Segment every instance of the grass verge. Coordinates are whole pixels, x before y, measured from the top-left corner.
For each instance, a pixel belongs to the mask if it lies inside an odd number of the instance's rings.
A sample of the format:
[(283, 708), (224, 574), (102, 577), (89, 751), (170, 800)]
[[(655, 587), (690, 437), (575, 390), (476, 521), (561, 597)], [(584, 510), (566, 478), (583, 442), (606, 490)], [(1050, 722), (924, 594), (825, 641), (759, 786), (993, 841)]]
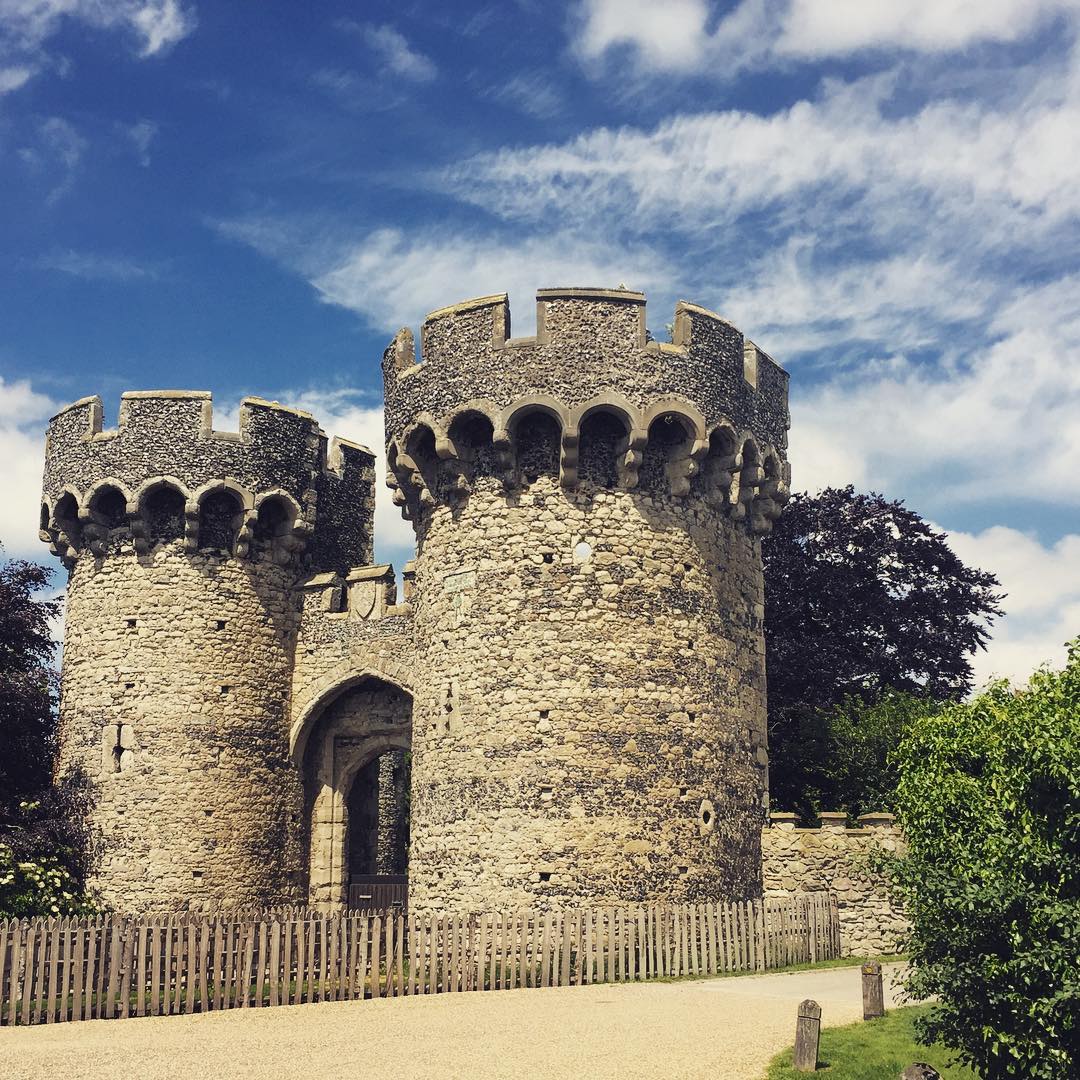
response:
[[(976, 1074), (969, 1069), (949, 1064), (952, 1053), (939, 1045), (927, 1047), (916, 1043), (913, 1023), (916, 1017), (928, 1011), (929, 1006), (922, 1005), (891, 1009), (884, 1018), (821, 1031), (818, 1072), (832, 1080), (895, 1080), (906, 1067), (914, 1062), (924, 1062), (936, 1068), (946, 1080), (977, 1080)], [(809, 1074), (796, 1072), (791, 1066), (792, 1054), (790, 1048), (772, 1060), (767, 1075), (767, 1080), (800, 1080)]]
[(769, 975), (852, 967), (857, 967), (867, 962), (874, 961), (884, 964), (901, 963), (907, 958), (901, 954), (883, 954), (869, 957), (857, 956), (840, 957), (828, 960), (795, 964), (778, 968), (771, 968), (766, 971), (736, 970), (707, 974), (664, 976), (647, 980), (651, 982), (678, 982), (718, 978), (746, 977), (756, 975)]

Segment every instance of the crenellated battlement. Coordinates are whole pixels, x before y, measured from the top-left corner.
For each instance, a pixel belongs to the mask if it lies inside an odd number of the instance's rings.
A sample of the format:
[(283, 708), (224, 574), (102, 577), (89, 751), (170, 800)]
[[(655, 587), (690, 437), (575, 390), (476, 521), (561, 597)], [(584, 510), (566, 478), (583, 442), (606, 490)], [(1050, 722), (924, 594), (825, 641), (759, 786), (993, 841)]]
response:
[(641, 409), (658, 396), (674, 392), (696, 403), (711, 424), (724, 419), (739, 427), (754, 429), (760, 440), (785, 448), (788, 421), (786, 373), (727, 320), (704, 308), (681, 300), (672, 318), (670, 343), (651, 340), (647, 327), (645, 295), (631, 290), (562, 288), (539, 290), (536, 295), (536, 335), (513, 338), (509, 302), (506, 293), (477, 298), (431, 312), (421, 327), (419, 357), (411, 330), (401, 330), (384, 354), (388, 441), (421, 412), (444, 415), (471, 398), (492, 398), (500, 407), (525, 394), (551, 394), (571, 408), (595, 394), (598, 389), (617, 388)]
[(760, 532), (768, 531), (787, 499), (790, 474), (784, 455), (788, 422), (786, 372), (717, 313), (683, 301), (677, 305), (668, 344), (649, 339), (644, 294), (627, 290), (564, 288), (538, 291), (535, 336), (511, 338), (509, 303), (506, 294), (478, 298), (432, 312), (422, 325), (419, 363), (411, 331), (401, 330), (384, 355), (389, 484), (406, 517), (416, 517), (425, 507), (466, 496), (478, 474), (496, 474), (509, 491), (526, 488), (538, 474), (551, 473), (569, 490), (586, 483), (684, 497), (699, 496)]
[(251, 396), (240, 402), (238, 430), (215, 430), (212, 395), (202, 391), (134, 391), (122, 395), (116, 428), (104, 429), (101, 398), (83, 398), (55, 414), (48, 427), (40, 528), (42, 537), (69, 564), (84, 549), (99, 557), (129, 541), (143, 555), (161, 541), (183, 538), (186, 550), (223, 550), (234, 557), (268, 557), (284, 565), (294, 561), (320, 569), (344, 568), (371, 558), (374, 501), (374, 455), (366, 448), (342, 439), (328, 440), (312, 414)]

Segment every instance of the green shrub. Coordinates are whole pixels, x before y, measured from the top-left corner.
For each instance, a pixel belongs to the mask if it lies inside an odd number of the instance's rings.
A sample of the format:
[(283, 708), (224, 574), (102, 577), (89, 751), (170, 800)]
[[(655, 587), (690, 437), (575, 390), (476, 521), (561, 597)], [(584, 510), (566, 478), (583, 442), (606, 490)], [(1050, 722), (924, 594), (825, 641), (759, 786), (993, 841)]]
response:
[(43, 915), (64, 915), (80, 913), (88, 909), (80, 897), (81, 891), (74, 877), (58, 858), (46, 855), (35, 859), (20, 860), (10, 844), (0, 842), (0, 917), (31, 917)]
[(971, 701), (916, 719), (896, 754), (900, 777), (895, 803), (910, 849), (890, 870), (912, 921), (908, 990), (918, 997), (938, 996), (939, 1002), (918, 1025), (921, 1038), (947, 1045), (986, 1079), (1064, 1080), (1080, 1073), (1080, 644), (1075, 642), (1063, 672), (1038, 671), (1026, 687), (1015, 691), (1002, 681)]

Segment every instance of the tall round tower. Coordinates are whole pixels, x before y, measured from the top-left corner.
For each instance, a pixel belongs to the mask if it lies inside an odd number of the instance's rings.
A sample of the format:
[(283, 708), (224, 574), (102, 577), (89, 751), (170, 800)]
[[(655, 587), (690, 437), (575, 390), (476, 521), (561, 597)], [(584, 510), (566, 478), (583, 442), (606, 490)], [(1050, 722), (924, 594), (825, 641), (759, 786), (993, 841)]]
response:
[(512, 339), (506, 295), (486, 297), (436, 311), (423, 324), (419, 364), (408, 331), (400, 332), (384, 357), (388, 481), (416, 533), (412, 832), (409, 893), (416, 908), (490, 908), (531, 903), (760, 895), (760, 840), (767, 772), (761, 540), (787, 497), (787, 375), (734, 327), (710, 311), (680, 302), (669, 343), (654, 342), (646, 330), (644, 295), (624, 290), (552, 289), (538, 293), (536, 337)]
[(302, 593), (294, 587), (301, 572), (342, 569), (370, 561), (373, 456), (362, 447), (326, 439), (312, 416), (251, 397), (241, 404), (239, 432), (214, 432), (209, 393), (162, 391), (124, 394), (116, 430), (103, 430), (100, 398), (83, 399), (54, 416), (47, 436), (41, 534), (69, 568), (61, 705), (61, 766), (82, 765), (96, 784), (94, 820), (106, 843), (96, 883), (105, 901), (129, 910), (201, 904), (260, 904), (306, 897), (304, 783), (288, 754), (289, 693)]

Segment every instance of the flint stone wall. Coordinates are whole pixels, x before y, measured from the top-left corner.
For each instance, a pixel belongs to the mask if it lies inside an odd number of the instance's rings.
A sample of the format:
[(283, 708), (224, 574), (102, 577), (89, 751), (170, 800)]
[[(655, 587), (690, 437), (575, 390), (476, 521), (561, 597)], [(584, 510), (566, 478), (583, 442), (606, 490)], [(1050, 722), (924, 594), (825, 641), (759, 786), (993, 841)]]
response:
[(410, 853), (410, 904), (416, 909), (484, 910), (489, 907), (761, 895), (760, 839), (767, 772), (761, 539), (786, 497), (787, 376), (723, 319), (690, 305), (680, 305), (671, 345), (646, 340), (643, 295), (628, 292), (569, 289), (539, 293), (537, 338), (510, 341), (505, 297), (484, 298), (431, 314), (423, 326), (419, 365), (408, 333), (399, 335), (384, 358), (389, 481), (416, 531), (412, 843)]
[(93, 883), (106, 903), (129, 912), (178, 906), (274, 904), (304, 899), (303, 787), (287, 753), (287, 702), (299, 610), (289, 570), (267, 561), (251, 565), (216, 554), (183, 552), (181, 540), (159, 546), (149, 556), (137, 557), (128, 540), (103, 559), (81, 554), (71, 572), (68, 593), (61, 704), (61, 769), (82, 764), (97, 787), (93, 821), (105, 842), (104, 860)]
[(901, 907), (890, 899), (885, 880), (869, 866), (875, 851), (898, 852), (903, 850), (903, 837), (890, 814), (870, 814), (860, 817), (861, 828), (846, 828), (844, 814), (821, 814), (821, 828), (796, 828), (796, 814), (773, 814), (762, 834), (763, 883), (766, 896), (784, 896), (799, 892), (830, 890), (837, 894), (841, 929), (841, 943), (843, 955), (862, 956), (900, 953), (909, 924)]

